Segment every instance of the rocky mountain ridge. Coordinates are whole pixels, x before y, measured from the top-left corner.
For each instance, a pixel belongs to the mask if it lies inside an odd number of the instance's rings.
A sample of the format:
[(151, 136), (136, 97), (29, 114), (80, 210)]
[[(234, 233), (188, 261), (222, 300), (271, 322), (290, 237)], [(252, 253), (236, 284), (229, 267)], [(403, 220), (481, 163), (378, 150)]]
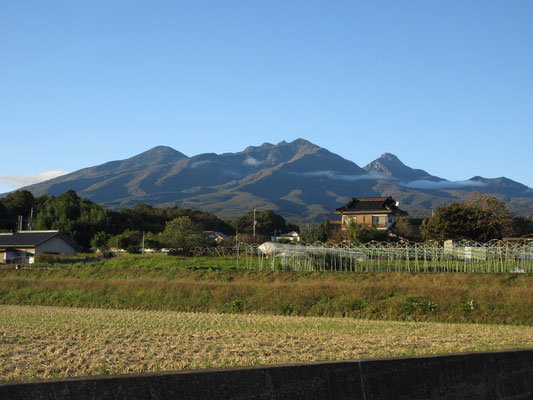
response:
[(47, 194), (56, 195), (73, 188), (81, 196), (116, 209), (142, 202), (157, 206), (175, 205), (211, 211), (221, 217), (232, 218), (253, 209), (271, 209), (294, 221), (302, 223), (315, 223), (333, 217), (332, 210), (344, 204), (352, 197), (393, 196), (410, 215), (420, 217), (428, 216), (435, 207), (466, 197), (474, 189), (494, 195), (507, 202), (509, 208), (514, 214), (533, 215), (533, 189), (505, 177), (490, 179), (477, 176), (465, 181), (453, 182), (432, 175), (423, 170), (406, 166), (394, 154), (386, 153), (363, 168), (358, 165), (304, 139), (298, 139), (291, 142), (265, 143), (260, 146), (250, 146), (241, 152), (220, 154), (208, 153), (189, 157), (169, 147), (159, 146), (125, 160), (114, 161), (84, 169), (24, 188), (36, 195)]

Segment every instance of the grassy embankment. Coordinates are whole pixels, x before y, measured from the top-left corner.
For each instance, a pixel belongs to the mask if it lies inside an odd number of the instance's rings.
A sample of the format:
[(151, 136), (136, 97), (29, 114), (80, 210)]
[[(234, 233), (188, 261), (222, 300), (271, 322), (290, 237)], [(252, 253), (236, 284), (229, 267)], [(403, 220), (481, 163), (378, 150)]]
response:
[(98, 262), (43, 265), (16, 270), (3, 268), (0, 272), (0, 304), (27, 305), (55, 305), (62, 306), (230, 313), (249, 313), (308, 316), (341, 316), (354, 318), (454, 322), (496, 323), (533, 325), (533, 274), (403, 273), (303, 272), (259, 272), (253, 269), (247, 271), (247, 259), (197, 257), (193, 258), (157, 256), (125, 256)]
[(0, 380), (19, 380), (39, 378), (188, 369), (368, 358), (533, 347), (533, 326), (524, 326), (378, 321), (333, 318), (224, 314), (186, 313), (171, 311), (148, 311), (0, 305)]

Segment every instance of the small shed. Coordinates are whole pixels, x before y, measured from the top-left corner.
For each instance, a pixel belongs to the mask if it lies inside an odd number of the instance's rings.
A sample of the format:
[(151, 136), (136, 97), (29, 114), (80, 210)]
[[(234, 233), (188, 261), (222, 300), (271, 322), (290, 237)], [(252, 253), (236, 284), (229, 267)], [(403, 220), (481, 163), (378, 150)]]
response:
[(35, 255), (40, 254), (61, 254), (72, 255), (79, 251), (80, 247), (66, 235), (57, 230), (48, 230), (46, 231), (21, 231), (14, 233), (4, 233), (0, 234), (0, 263), (33, 263)]

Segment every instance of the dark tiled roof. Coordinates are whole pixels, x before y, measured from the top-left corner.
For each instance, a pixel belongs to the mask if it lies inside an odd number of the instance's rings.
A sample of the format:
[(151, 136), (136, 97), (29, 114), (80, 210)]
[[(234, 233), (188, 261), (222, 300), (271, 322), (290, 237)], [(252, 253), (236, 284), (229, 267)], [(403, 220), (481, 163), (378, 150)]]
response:
[(407, 214), (398, 208), (395, 201), (390, 197), (375, 197), (373, 198), (352, 198), (346, 205), (335, 210), (336, 213), (349, 212), (385, 212), (401, 214)]
[(56, 236), (60, 236), (62, 238), (74, 247), (77, 248), (78, 246), (67, 237), (58, 231), (26, 231), (10, 234), (0, 234), (0, 247), (4, 248), (9, 247), (34, 247)]

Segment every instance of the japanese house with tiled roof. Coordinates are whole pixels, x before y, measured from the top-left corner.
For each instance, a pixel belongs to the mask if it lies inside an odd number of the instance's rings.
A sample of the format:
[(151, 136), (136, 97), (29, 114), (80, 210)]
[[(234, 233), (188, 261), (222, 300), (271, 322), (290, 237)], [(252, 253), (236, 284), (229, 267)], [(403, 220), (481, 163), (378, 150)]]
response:
[(56, 230), (51, 231), (20, 231), (16, 233), (0, 233), (0, 263), (33, 263), (36, 254), (62, 254), (71, 255), (80, 250), (79, 246), (64, 234)]
[(389, 229), (393, 224), (396, 217), (408, 215), (407, 213), (399, 208), (399, 203), (395, 201), (390, 197), (357, 198), (353, 198), (344, 206), (336, 209), (335, 213), (342, 216), (342, 224), (343, 228), (348, 226), (351, 222), (370, 227), (374, 225), (377, 229), (384, 230)]

